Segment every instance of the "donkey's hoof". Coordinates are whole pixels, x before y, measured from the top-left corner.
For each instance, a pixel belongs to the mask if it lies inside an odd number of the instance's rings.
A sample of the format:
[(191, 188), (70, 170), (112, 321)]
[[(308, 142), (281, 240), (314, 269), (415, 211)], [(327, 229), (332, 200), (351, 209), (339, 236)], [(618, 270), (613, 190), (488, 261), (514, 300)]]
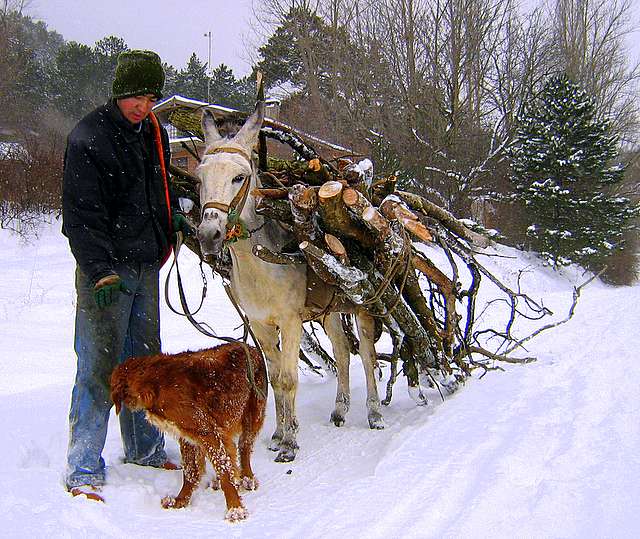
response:
[(335, 411), (333, 411), (330, 419), (333, 424), (337, 427), (342, 427), (345, 423), (345, 417), (341, 414)]
[(290, 462), (294, 460), (296, 456), (297, 448), (289, 445), (288, 446), (282, 447), (275, 459), (275, 462)]
[(375, 412), (369, 414), (368, 418), (370, 429), (377, 430), (381, 430), (385, 428), (384, 419), (380, 413)]
[(278, 435), (274, 433), (271, 438), (270, 442), (268, 445), (268, 449), (275, 452), (280, 451), (282, 443), (282, 436)]
[(233, 523), (246, 519), (248, 516), (248, 511), (242, 506), (237, 507), (233, 507), (227, 510), (225, 518), (228, 522)]

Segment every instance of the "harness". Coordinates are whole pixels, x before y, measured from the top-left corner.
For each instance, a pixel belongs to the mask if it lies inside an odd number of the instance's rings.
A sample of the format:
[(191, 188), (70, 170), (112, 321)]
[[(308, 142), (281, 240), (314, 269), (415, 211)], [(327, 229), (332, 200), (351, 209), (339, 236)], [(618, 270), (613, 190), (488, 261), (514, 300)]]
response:
[[(207, 209), (216, 209), (225, 212), (228, 216), (227, 220), (225, 241), (229, 243), (248, 238), (250, 234), (245, 223), (240, 218), (249, 194), (251, 175), (248, 175), (244, 180), (239, 190), (229, 204), (216, 201), (211, 201), (204, 204), (201, 210), (201, 218), (203, 218), (204, 214)], [(243, 149), (231, 146), (229, 147), (219, 147), (208, 150), (205, 155), (211, 155), (219, 153), (228, 153), (242, 155), (249, 163), (253, 172), (254, 165), (250, 154)]]

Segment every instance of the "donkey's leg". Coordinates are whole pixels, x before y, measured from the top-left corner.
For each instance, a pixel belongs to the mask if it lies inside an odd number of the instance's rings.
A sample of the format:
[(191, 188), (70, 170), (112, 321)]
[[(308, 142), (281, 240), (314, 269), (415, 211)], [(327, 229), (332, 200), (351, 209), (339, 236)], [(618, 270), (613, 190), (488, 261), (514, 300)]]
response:
[(276, 428), (271, 438), (269, 449), (273, 451), (279, 451), (284, 435), (283, 419), (284, 417), (282, 394), (276, 391), (274, 380), (280, 376), (282, 362), (281, 353), (278, 347), (279, 339), (279, 334), (277, 328), (258, 322), (252, 320), (251, 324), (254, 334), (259, 342), (266, 358), (269, 377), (270, 382), (274, 391), (274, 398), (276, 410)]
[(375, 325), (374, 318), (362, 310), (357, 312), (357, 324), (359, 340), (359, 350), (365, 374), (367, 387), (367, 398), (368, 420), (371, 429), (384, 429), (384, 423), (381, 411), (381, 405), (378, 393), (374, 370), (377, 360), (376, 352), (374, 347)]
[(298, 364), (300, 344), (302, 332), (302, 325), (297, 314), (280, 325), (281, 343), (282, 348), (280, 369), (271, 380), (276, 403), (280, 402), (280, 408), (276, 410), (283, 416), (277, 419), (282, 420), (282, 432), (283, 436), (280, 445), (280, 450), (276, 458), (276, 462), (288, 462), (294, 460), (298, 447), (296, 439), (298, 424), (295, 408), (296, 395), (298, 382)]
[(333, 354), (336, 363), (337, 377), (337, 391), (335, 403), (335, 408), (331, 415), (331, 420), (335, 426), (342, 426), (345, 422), (346, 415), (350, 406), (350, 386), (349, 371), (350, 359), (349, 344), (343, 329), (339, 313), (331, 313), (325, 317), (324, 328), (332, 344)]

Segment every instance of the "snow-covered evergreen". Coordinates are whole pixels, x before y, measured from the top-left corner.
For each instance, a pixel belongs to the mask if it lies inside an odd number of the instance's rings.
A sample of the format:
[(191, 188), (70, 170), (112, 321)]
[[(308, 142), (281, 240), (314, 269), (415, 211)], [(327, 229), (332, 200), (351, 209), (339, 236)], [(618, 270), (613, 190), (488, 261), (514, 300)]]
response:
[(594, 104), (587, 94), (565, 76), (558, 76), (548, 81), (538, 98), (529, 105), (519, 119), (519, 127), (512, 151), (513, 181), (515, 185), (515, 197), (525, 204), (530, 225), (527, 231), (533, 249), (553, 265), (566, 265), (574, 261), (588, 267), (598, 266), (614, 251), (622, 247), (623, 234), (631, 218), (639, 212), (627, 198), (615, 195), (615, 186), (624, 178), (624, 168), (614, 163), (618, 150), (618, 139), (609, 133), (609, 122), (598, 118)]

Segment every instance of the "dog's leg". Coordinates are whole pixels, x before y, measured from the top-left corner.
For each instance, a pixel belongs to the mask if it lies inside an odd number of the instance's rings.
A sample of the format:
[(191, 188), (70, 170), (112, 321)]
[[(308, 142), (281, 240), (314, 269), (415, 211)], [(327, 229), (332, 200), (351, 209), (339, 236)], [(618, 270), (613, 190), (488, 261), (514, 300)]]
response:
[(232, 477), (233, 471), (233, 466), (229, 455), (226, 450), (224, 441), (218, 433), (214, 433), (202, 438), (204, 448), (208, 457), (214, 468), (225, 496), (227, 511), (225, 518), (232, 522), (247, 518), (248, 514), (243, 505)]
[(337, 391), (335, 403), (335, 408), (331, 415), (331, 420), (335, 426), (342, 426), (345, 422), (346, 415), (349, 409), (350, 403), (350, 389), (349, 368), (350, 360), (349, 345), (342, 326), (339, 313), (332, 313), (326, 316), (324, 323), (325, 330), (330, 339), (332, 345), (333, 355), (336, 363), (337, 377)]
[(231, 480), (237, 489), (241, 486), (241, 477), (240, 470), (238, 466), (238, 452), (236, 443), (232, 434), (226, 432), (222, 434), (222, 441), (226, 452), (229, 458), (230, 472)]
[(179, 441), (181, 453), (183, 472), (183, 484), (181, 489), (177, 496), (173, 497), (169, 496), (162, 499), (161, 503), (163, 508), (181, 508), (187, 506), (190, 502), (193, 493), (199, 484), (205, 469), (205, 457), (203, 449), (194, 445), (182, 438)]
[[(259, 395), (253, 387), (243, 415), (242, 420), (242, 431), (238, 441), (242, 486), (248, 490), (256, 490), (258, 487), (258, 482), (253, 473), (251, 466), (251, 457), (255, 440), (262, 427), (264, 421), (265, 409), (265, 399)], [(256, 384), (264, 385), (264, 376), (256, 377)]]
[(359, 340), (359, 352), (365, 373), (367, 388), (367, 398), (368, 420), (371, 429), (384, 429), (384, 422), (381, 410), (381, 405), (378, 393), (374, 370), (377, 362), (377, 357), (374, 345), (375, 325), (373, 317), (361, 310), (357, 314), (357, 325)]

